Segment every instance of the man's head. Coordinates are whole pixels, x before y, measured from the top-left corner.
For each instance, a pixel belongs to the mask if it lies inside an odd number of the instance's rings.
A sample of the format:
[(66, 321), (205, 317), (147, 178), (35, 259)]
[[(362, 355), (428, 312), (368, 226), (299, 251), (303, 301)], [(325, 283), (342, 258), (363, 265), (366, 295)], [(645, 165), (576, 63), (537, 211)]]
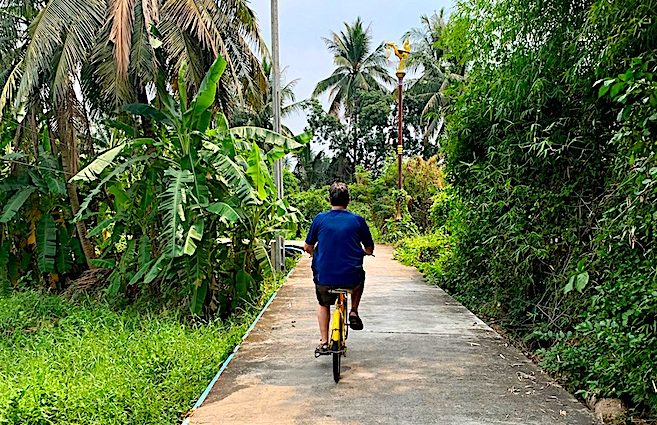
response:
[(329, 191), (329, 200), (332, 206), (337, 206), (346, 208), (350, 202), (350, 198), (348, 188), (346, 184), (341, 182), (335, 182), (330, 186)]

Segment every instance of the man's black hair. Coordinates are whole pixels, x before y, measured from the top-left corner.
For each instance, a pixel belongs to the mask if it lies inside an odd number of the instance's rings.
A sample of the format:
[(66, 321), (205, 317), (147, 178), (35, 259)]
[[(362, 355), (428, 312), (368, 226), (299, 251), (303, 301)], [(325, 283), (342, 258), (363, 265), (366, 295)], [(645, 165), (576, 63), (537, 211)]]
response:
[(329, 193), (329, 200), (332, 206), (341, 206), (346, 208), (350, 202), (350, 198), (348, 188), (346, 184), (342, 182), (335, 182), (330, 186)]

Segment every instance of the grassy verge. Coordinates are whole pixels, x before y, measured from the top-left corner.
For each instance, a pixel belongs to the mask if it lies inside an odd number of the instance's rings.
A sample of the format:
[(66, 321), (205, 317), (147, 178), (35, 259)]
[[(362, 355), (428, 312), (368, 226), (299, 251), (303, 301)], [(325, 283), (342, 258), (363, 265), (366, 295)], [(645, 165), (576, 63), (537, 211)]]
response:
[(72, 303), (60, 297), (34, 292), (16, 293), (0, 298), (0, 424), (42, 425), (49, 424), (176, 424), (192, 405), (246, 331), (260, 309), (277, 288), (278, 284), (267, 287), (259, 304), (226, 322), (215, 321), (201, 325), (186, 323), (178, 312), (168, 311), (155, 313), (134, 308), (116, 311), (106, 304), (90, 301)]

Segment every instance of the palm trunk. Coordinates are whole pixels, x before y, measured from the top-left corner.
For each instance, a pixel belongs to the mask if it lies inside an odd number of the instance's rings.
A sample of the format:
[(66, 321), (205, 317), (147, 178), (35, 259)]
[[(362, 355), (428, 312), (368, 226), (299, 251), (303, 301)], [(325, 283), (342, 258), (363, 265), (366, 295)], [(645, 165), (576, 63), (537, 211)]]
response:
[[(71, 86), (69, 96), (64, 105), (60, 105), (56, 112), (56, 117), (58, 129), (57, 133), (60, 143), (60, 149), (62, 156), (62, 164), (67, 182), (66, 187), (72, 212), (74, 216), (80, 211), (80, 204), (76, 184), (69, 179), (79, 171), (79, 154), (77, 140), (77, 132), (73, 123), (75, 119), (75, 114), (73, 101), (75, 94)], [(94, 247), (90, 240), (86, 237), (87, 231), (85, 224), (81, 221), (76, 221), (76, 228), (78, 235), (87, 264), (90, 269), (95, 268), (90, 261), (96, 257)]]

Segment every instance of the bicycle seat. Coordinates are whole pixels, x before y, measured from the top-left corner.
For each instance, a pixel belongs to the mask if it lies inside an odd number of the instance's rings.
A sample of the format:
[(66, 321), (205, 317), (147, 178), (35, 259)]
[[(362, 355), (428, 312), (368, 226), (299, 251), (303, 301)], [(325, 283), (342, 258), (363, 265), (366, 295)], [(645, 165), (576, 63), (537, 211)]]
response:
[(341, 294), (339, 293), (347, 294), (351, 294), (353, 290), (354, 289), (348, 288), (332, 288), (334, 289), (329, 289), (328, 292), (332, 294)]

